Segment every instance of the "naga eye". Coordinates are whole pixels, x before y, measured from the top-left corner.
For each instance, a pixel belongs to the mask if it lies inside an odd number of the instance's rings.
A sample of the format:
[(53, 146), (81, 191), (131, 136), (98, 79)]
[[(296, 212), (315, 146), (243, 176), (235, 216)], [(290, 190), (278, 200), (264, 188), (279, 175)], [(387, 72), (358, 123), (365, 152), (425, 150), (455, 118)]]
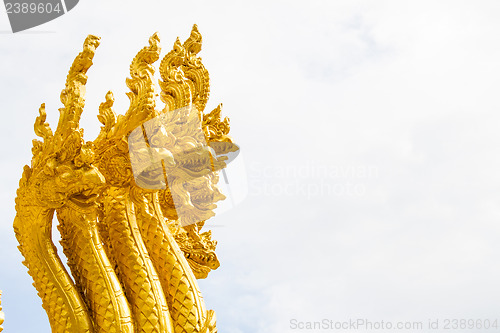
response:
[(76, 157), (74, 161), (74, 162), (77, 167), (81, 167), (84, 165), (90, 165), (93, 163), (94, 159), (94, 153), (91, 146), (87, 145), (84, 145), (81, 149), (79, 153)]
[(54, 175), (56, 170), (57, 170), (56, 166), (56, 162), (55, 159), (51, 158), (47, 160), (47, 161), (43, 168), (43, 172), (47, 175), (52, 176)]
[(66, 172), (62, 173), (59, 177), (63, 180), (70, 180), (72, 178), (72, 174), (69, 172)]
[(54, 168), (50, 165), (48, 164), (44, 166), (43, 169), (44, 174), (45, 174), (49, 176), (53, 176), (54, 174)]

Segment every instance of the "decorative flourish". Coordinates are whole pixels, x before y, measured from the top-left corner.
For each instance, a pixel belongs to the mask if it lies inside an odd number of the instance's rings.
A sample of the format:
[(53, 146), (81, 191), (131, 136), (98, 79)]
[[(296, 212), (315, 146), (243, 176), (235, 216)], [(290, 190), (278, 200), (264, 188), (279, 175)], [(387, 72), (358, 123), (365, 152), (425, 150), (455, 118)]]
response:
[(117, 118), (115, 113), (112, 108), (114, 103), (114, 98), (113, 94), (110, 90), (105, 97), (106, 101), (100, 104), (99, 108), (99, 112), (98, 119), (104, 126), (101, 127), (101, 130), (96, 140), (96, 141), (100, 141), (106, 139), (108, 134), (113, 126), (116, 124), (116, 120)]
[[(26, 265), (47, 313), (53, 332), (68, 332), (217, 333), (215, 312), (206, 309), (196, 279), (206, 277), (210, 271), (219, 267), (215, 249), (217, 242), (211, 239), (211, 232), (201, 232), (205, 221), (214, 215), (215, 203), (225, 198), (217, 187), (218, 175), (205, 167), (209, 164), (217, 170), (225, 165), (223, 160), (211, 160), (197, 148), (215, 142), (227, 144), (213, 146), (220, 151), (233, 151), (237, 148), (229, 137), (229, 119), (220, 120), (220, 106), (207, 115), (203, 114), (209, 93), (209, 76), (198, 55), (201, 49), (201, 36), (195, 24), (189, 38), (183, 44), (177, 39), (172, 50), (162, 60), (159, 67), (161, 99), (165, 104), (164, 110), (157, 111), (153, 64), (160, 58), (159, 36), (155, 33), (149, 40), (149, 45), (140, 50), (130, 65), (130, 77), (126, 81), (130, 106), (125, 114), (117, 116), (113, 109), (114, 97), (109, 91), (99, 109), (98, 119), (102, 125), (100, 133), (93, 142), (85, 142), (79, 122), (84, 106), (86, 76), (100, 39), (94, 36), (87, 37), (83, 49), (71, 66), (61, 97), (62, 106), (57, 130), (53, 133), (46, 121), (45, 104), (41, 105), (34, 127), (35, 132), (42, 140), (33, 140), (31, 166), (25, 165), (17, 194), (14, 228)], [(143, 139), (147, 131), (147, 152), (155, 149), (162, 152), (164, 172), (168, 170), (170, 177), (164, 189), (146, 189), (138, 184), (132, 171), (129, 150), (130, 135)], [(67, 272), (52, 243), (52, 222), (55, 211), (57, 215), (62, 246), (72, 273)], [(153, 119), (162, 119), (162, 123), (154, 123)]]
[(198, 30), (196, 23), (192, 29), (190, 36), (184, 43), (183, 46), (187, 53), (187, 60), (182, 65), (182, 70), (189, 83), (192, 96), (192, 102), (201, 114), (204, 110), (209, 97), (209, 93), (210, 89), (209, 84), (209, 74), (202, 62), (202, 59), (196, 55), (201, 51), (202, 45), (202, 37)]
[(180, 67), (187, 61), (187, 54), (186, 50), (182, 45), (178, 37), (172, 50), (162, 59), (159, 69), (160, 74), (162, 79), (159, 83), (161, 90), (161, 99), (165, 104), (165, 111), (171, 111), (190, 105), (192, 101), (190, 86), (184, 73)]

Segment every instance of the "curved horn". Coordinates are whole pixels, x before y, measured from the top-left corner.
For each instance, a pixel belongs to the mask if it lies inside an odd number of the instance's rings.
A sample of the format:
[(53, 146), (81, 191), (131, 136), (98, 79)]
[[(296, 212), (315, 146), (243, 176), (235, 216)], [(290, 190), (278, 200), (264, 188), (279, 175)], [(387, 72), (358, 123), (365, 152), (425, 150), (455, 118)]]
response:
[(64, 106), (65, 107), (59, 109), (60, 113), (59, 122), (56, 130), (56, 134), (65, 135), (67, 130), (75, 129), (79, 129), (79, 122), (85, 103), (85, 87), (87, 80), (86, 72), (91, 67), (96, 48), (99, 46), (99, 37), (90, 35), (85, 39), (83, 51), (78, 54), (73, 63), (68, 73), (65, 87), (61, 93), (60, 99)]

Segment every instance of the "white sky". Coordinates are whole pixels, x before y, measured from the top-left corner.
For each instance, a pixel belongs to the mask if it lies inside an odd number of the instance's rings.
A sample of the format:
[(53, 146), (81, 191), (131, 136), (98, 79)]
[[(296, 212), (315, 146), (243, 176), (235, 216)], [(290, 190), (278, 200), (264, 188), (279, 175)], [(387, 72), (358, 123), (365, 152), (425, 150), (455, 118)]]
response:
[(114, 92), (119, 113), (127, 108), (125, 79), (130, 61), (156, 30), (160, 32), (164, 54), (169, 51), (176, 37), (187, 38), (193, 23), (197, 23), (204, 38), (203, 60), (211, 75), (210, 109), (223, 101), (225, 114), (231, 118), (232, 134), (243, 150), (251, 192), (241, 205), (213, 220), (221, 267), (200, 284), (208, 306), (217, 312), (219, 332), (270, 333), (294, 332), (289, 321), (345, 320), (363, 318), (373, 321), (423, 321), (437, 318), (500, 319), (500, 243), (500, 159), (499, 154), (500, 126), (500, 1), (488, 1), (116, 1), (82, 0), (70, 13), (25, 33), (11, 34), (6, 14), (0, 14), (0, 126), (2, 163), (0, 201), (3, 218), (0, 224), (0, 287), (3, 291), (6, 333), (50, 332), (49, 324), (18, 251), (12, 227), (15, 193), (23, 164), (30, 164), (34, 122), (40, 103), (47, 102), (48, 120), (55, 129), (65, 75), (88, 33), (102, 36), (87, 83), (87, 105), (81, 124), (89, 140), (95, 138), (101, 125), (95, 117), (108, 89)]

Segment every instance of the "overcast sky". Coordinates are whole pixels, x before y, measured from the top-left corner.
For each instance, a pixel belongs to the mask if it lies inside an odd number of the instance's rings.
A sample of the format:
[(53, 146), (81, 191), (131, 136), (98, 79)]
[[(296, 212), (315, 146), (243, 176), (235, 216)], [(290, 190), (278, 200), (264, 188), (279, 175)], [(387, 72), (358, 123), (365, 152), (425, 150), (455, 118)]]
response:
[(500, 1), (490, 1), (113, 1), (83, 0), (63, 17), (23, 33), (12, 34), (5, 11), (0, 14), (0, 125), (2, 168), (0, 175), (0, 286), (8, 333), (50, 332), (48, 321), (17, 249), (12, 224), (15, 215), (14, 198), (23, 165), (30, 163), (34, 121), (41, 103), (47, 103), (48, 120), (54, 129), (58, 120), (59, 96), (67, 72), (88, 33), (102, 36), (87, 83), (87, 103), (81, 124), (89, 141), (99, 133), (98, 108), (108, 90), (114, 91), (116, 111), (123, 113), (128, 105), (125, 82), (130, 62), (155, 31), (159, 31), (164, 54), (170, 50), (176, 37), (187, 38), (193, 23), (197, 23), (204, 39), (202, 58), (211, 75), (210, 109), (223, 101), (225, 114), (231, 118), (231, 134), (241, 146), (248, 177), (249, 194), (240, 205), (212, 220), (221, 267), (200, 284), (208, 307), (217, 311), (219, 333), (275, 333), (294, 332), (291, 321), (345, 320), (363, 318), (373, 321), (418, 321), (427, 325), (428, 319), (500, 319), (500, 175), (500, 130)]

